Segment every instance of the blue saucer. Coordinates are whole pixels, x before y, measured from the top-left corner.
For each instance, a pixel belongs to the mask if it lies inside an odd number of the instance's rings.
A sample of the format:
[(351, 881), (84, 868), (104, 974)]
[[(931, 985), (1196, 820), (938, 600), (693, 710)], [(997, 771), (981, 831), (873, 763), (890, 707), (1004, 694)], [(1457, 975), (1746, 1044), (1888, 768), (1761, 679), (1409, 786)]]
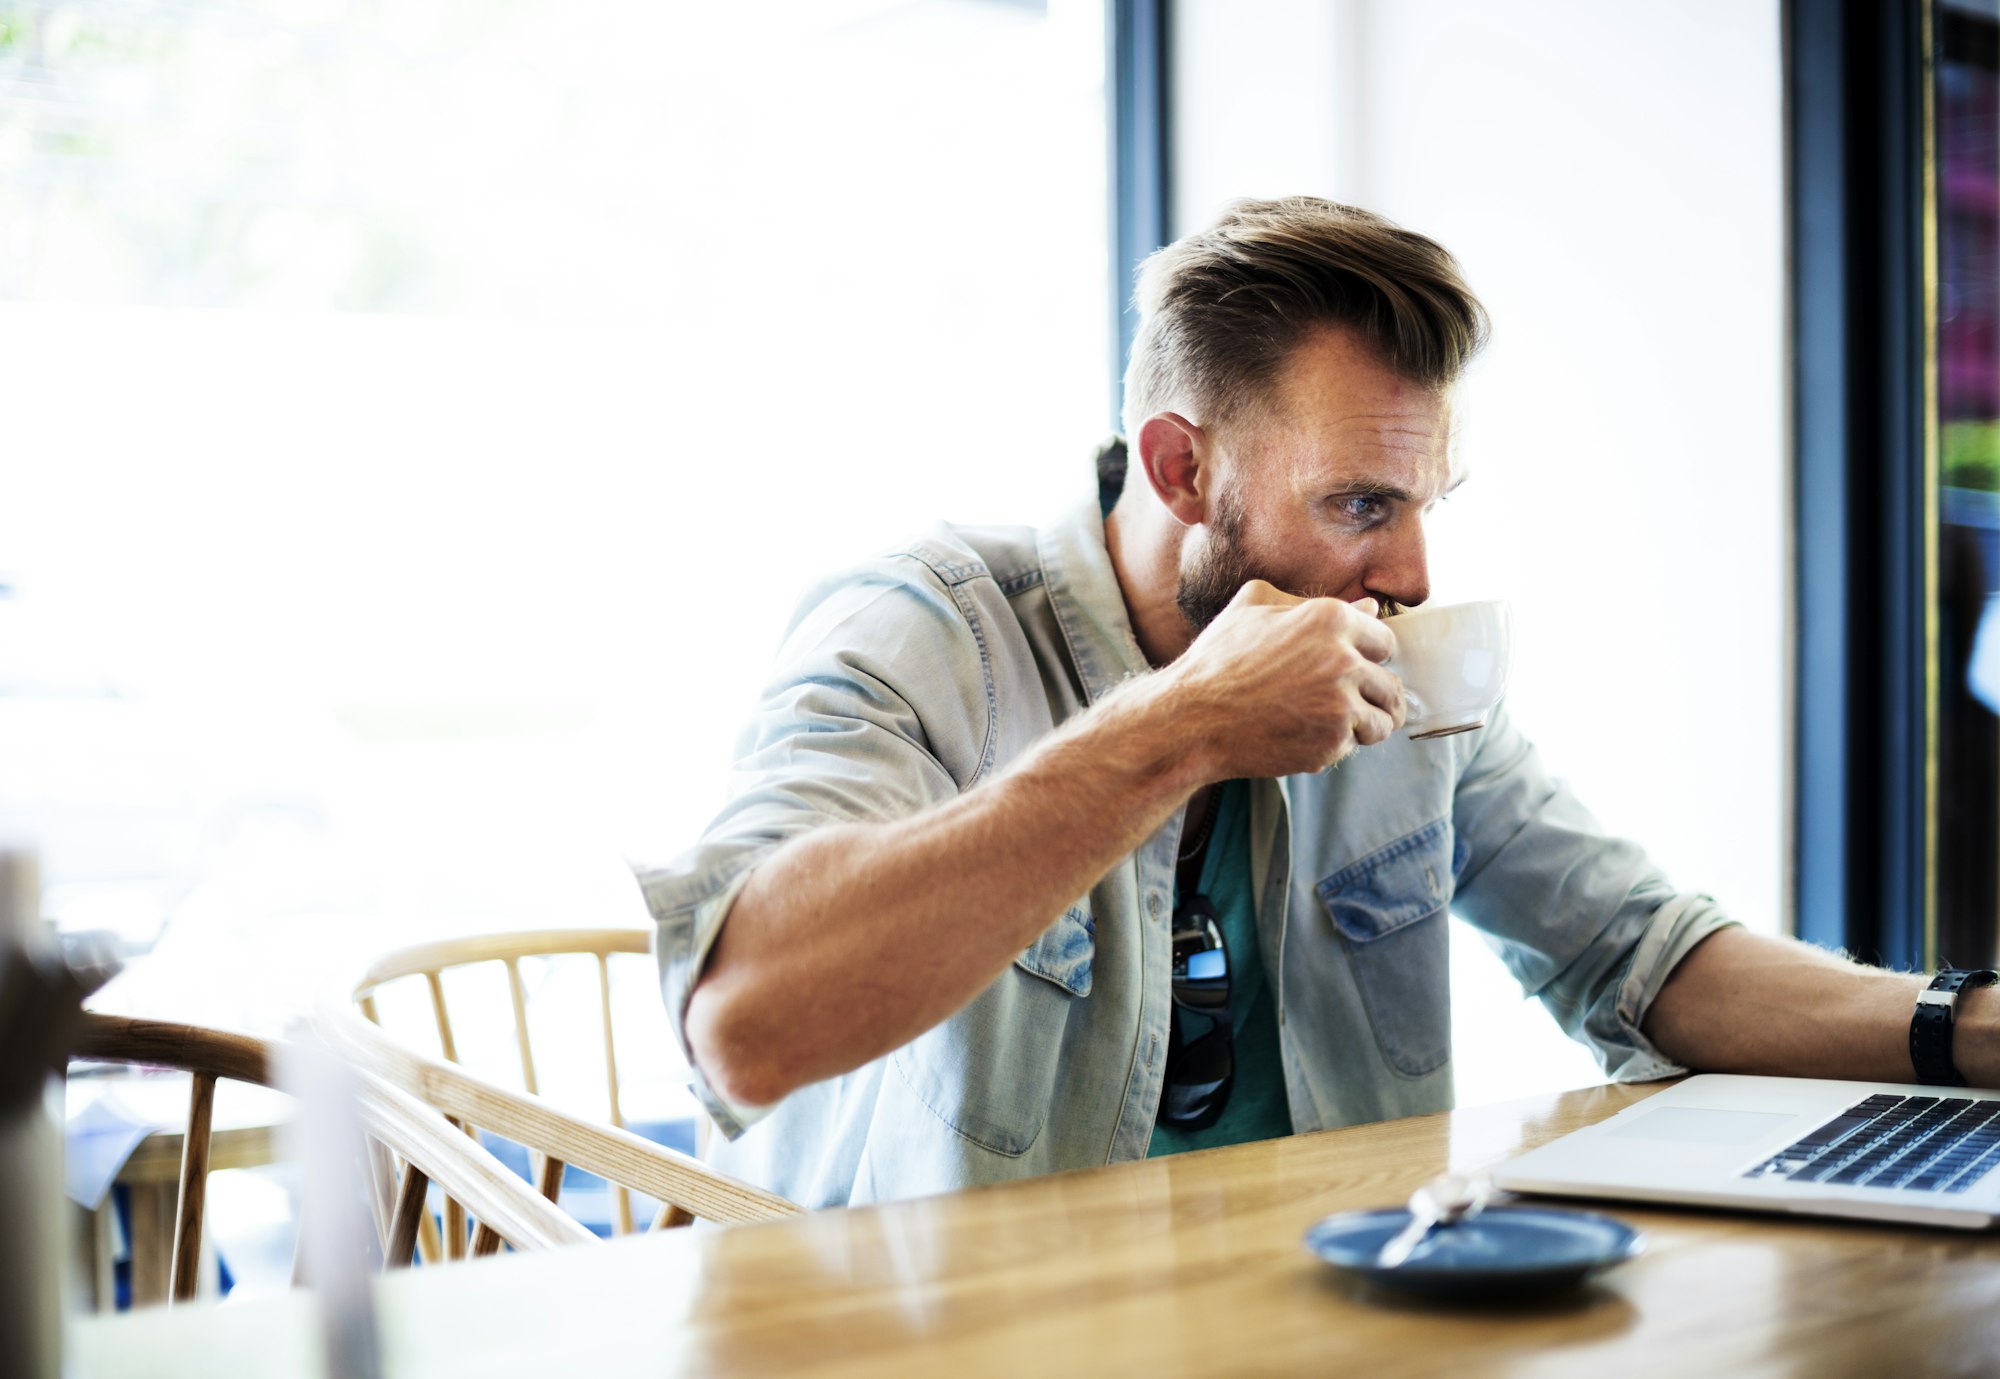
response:
[(1333, 1214), (1313, 1224), (1304, 1237), (1306, 1247), (1340, 1271), (1383, 1288), (1434, 1297), (1465, 1298), (1514, 1296), (1551, 1291), (1575, 1284), (1588, 1275), (1633, 1257), (1644, 1249), (1644, 1236), (1620, 1221), (1591, 1212), (1536, 1206), (1493, 1206), (1472, 1219), (1433, 1231), (1403, 1266), (1387, 1269), (1375, 1265), (1379, 1252), (1411, 1219), (1407, 1209), (1389, 1209)]

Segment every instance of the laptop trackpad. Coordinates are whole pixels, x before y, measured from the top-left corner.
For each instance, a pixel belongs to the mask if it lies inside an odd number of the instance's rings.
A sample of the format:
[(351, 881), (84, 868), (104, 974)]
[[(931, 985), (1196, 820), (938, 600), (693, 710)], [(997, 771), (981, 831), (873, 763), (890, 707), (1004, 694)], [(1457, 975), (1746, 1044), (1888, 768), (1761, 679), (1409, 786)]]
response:
[(1788, 1114), (1719, 1110), (1683, 1107), (1660, 1107), (1608, 1132), (1614, 1137), (1660, 1140), (1694, 1144), (1733, 1145), (1749, 1143), (1776, 1131), (1796, 1118)]

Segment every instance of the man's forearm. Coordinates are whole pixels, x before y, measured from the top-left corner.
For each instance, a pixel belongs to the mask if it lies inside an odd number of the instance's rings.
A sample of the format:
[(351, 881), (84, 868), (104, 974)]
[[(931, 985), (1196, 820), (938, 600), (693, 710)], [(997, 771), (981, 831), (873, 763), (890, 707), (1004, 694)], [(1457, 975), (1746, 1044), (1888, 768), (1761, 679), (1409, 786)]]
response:
[(1107, 700), (1040, 744), (1002, 775), (952, 800), (903, 821), (829, 826), (793, 840), (758, 868), (733, 906), (687, 1011), (687, 1034), (705, 1074), (732, 1100), (763, 1105), (804, 1084), (851, 1070), (913, 1039), (970, 1001), (1070, 905), (1151, 834), (1204, 782), (1203, 767), (1168, 718), (1169, 704), (1144, 681)]
[[(1899, 1082), (1914, 1081), (1907, 1034), (1917, 996), (1928, 978), (1859, 966), (1801, 942), (1723, 928), (1702, 942), (1676, 967), (1646, 1016), (1643, 1031), (1666, 1056), (1695, 1070)], [(1953, 1060), (1973, 1085), (2000, 1087), (2000, 992), (1987, 988), (1964, 994), (1958, 1008)]]
[(732, 906), (689, 1002), (685, 1031), (699, 1065), (726, 1098), (765, 1105), (797, 1087), (859, 1067), (914, 1039), (967, 1004), (1074, 901), (1132, 852), (1203, 784), (1232, 776), (1280, 776), (1323, 769), (1363, 744), (1383, 742), (1405, 719), (1401, 682), (1383, 667), (1395, 645), (1372, 600), (1300, 599), (1253, 579), (1170, 666), (1129, 684), (1033, 747), (994, 780), (906, 820), (817, 828), (786, 845), (757, 868)]

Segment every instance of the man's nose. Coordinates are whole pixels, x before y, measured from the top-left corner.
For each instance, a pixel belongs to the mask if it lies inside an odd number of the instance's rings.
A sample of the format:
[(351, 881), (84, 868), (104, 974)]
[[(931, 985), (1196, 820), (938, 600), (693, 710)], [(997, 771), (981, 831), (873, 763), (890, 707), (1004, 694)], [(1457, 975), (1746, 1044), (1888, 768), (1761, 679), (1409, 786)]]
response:
[(1422, 517), (1412, 515), (1385, 536), (1385, 542), (1378, 550), (1365, 582), (1370, 595), (1412, 608), (1421, 605), (1429, 596), (1427, 546)]

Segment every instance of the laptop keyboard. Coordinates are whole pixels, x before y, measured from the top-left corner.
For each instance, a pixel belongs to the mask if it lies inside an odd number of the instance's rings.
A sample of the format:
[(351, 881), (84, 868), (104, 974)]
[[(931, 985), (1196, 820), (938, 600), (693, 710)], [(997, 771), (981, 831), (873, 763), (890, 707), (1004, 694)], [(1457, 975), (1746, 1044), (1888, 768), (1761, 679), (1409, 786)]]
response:
[(2000, 1100), (1883, 1094), (1868, 1097), (1744, 1174), (1752, 1178), (1782, 1177), (1793, 1181), (1921, 1191), (1965, 1192), (2000, 1161)]

